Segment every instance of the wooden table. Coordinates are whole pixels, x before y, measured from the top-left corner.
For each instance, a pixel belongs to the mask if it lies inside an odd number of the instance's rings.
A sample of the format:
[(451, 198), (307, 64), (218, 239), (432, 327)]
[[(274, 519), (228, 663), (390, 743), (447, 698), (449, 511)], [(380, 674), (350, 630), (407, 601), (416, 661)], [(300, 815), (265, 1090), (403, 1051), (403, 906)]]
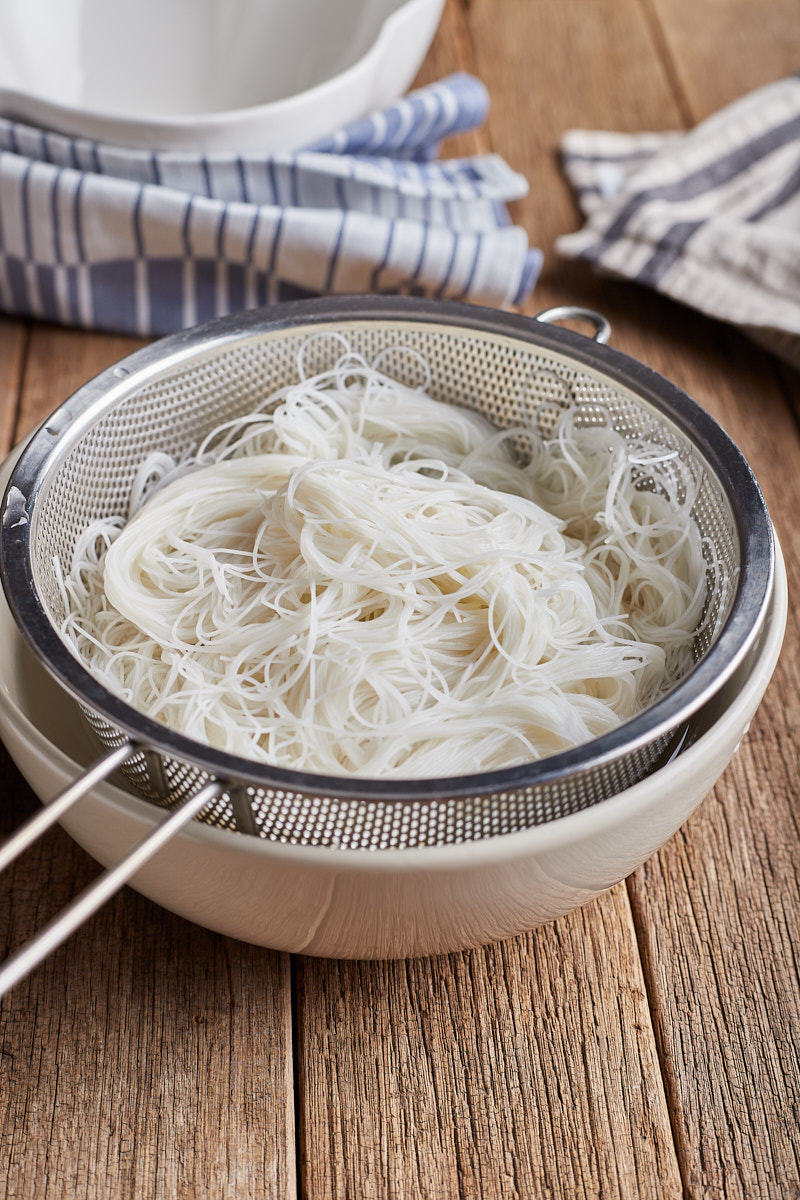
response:
[[(3, 1002), (1, 1039), (0, 1198), (75, 1198), (373, 1197), (712, 1198), (782, 1199), (800, 1196), (800, 995), (800, 830), (797, 612), (792, 608), (782, 661), (747, 739), (716, 789), (677, 836), (630, 878), (581, 911), (512, 941), (431, 961), (360, 963), (295, 958), (242, 945), (188, 924), (127, 890)], [(791, 589), (800, 589), (800, 378), (735, 332), (630, 284), (605, 282), (554, 255), (554, 239), (580, 223), (555, 154), (561, 133), (574, 126), (627, 130), (688, 128), (734, 97), (796, 69), (800, 59), (800, 4), (793, 0), (451, 0), (420, 80), (465, 68), (483, 78), (494, 100), (488, 125), (451, 147), (455, 152), (494, 149), (530, 179), (530, 195), (513, 210), (547, 261), (528, 311), (567, 301), (601, 309), (613, 323), (613, 344), (671, 378), (711, 411), (742, 447), (764, 487), (786, 555)], [(0, 441), (4, 450), (82, 382), (135, 346), (130, 341), (2, 318), (0, 325)], [(59, 830), (27, 855), (4, 883), (0, 939), (7, 952), (94, 875), (97, 867)], [(2, 750), (3, 826), (9, 829), (38, 804)]]

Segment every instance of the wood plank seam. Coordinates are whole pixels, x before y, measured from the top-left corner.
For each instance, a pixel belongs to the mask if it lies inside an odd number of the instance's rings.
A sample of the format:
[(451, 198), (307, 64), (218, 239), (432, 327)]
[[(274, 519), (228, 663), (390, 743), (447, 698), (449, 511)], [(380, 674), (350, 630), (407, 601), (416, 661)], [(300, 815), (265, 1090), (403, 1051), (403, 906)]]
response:
[(794, 418), (796, 426), (800, 432), (800, 375), (789, 367), (776, 361), (775, 370), (777, 385), (785, 399), (788, 407)]
[(685, 1200), (689, 1200), (691, 1195), (686, 1157), (682, 1150), (684, 1134), (680, 1121), (682, 1113), (666, 1042), (659, 1034), (660, 1015), (654, 969), (648, 953), (646, 940), (642, 936), (641, 923), (645, 917), (639, 912), (633, 887), (632, 876), (625, 880), (626, 893), (631, 913), (631, 920), (637, 947), (652, 1031), (672, 1138), (675, 1160)]
[(32, 337), (32, 323), (29, 319), (25, 323), (21, 341), (19, 367), (19, 379), (15, 405), (11, 424), (12, 434), (9, 450), (21, 439), (20, 424), (22, 405), (22, 400), (28, 368)]
[(661, 20), (652, 0), (639, 0), (642, 13), (652, 39), (654, 47), (659, 58), (676, 107), (680, 115), (681, 121), (685, 129), (689, 129), (696, 123), (691, 108), (689, 99), (681, 83), (679, 73)]
[(298, 1198), (306, 1194), (304, 1141), (306, 1136), (303, 1116), (304, 1104), (302, 1092), (303, 1084), (303, 1073), (301, 1057), (301, 1043), (302, 1015), (300, 1011), (300, 989), (298, 983), (298, 975), (300, 968), (298, 955), (291, 954), (289, 958), (290, 991), (289, 1006), (291, 1017), (290, 1037), (291, 1041), (290, 1049), (292, 1064), (292, 1081), (294, 1112), (295, 1194)]
[[(2, 406), (0, 413), (0, 458), (6, 455), (19, 438), (18, 432), (31, 338), (31, 322), (18, 322), (3, 330), (1, 346), (4, 354), (8, 353), (12, 360), (10, 373), (11, 383), (0, 392), (0, 402)], [(6, 342), (11, 344), (6, 349)]]

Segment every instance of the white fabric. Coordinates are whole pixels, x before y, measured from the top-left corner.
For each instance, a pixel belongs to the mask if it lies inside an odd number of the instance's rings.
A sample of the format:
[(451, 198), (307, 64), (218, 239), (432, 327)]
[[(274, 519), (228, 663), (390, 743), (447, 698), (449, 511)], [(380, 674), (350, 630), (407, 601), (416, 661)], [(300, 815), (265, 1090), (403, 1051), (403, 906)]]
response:
[(791, 76), (749, 94), (684, 134), (628, 134), (574, 130), (565, 135), (562, 145), (564, 167), (587, 221), (580, 231), (559, 238), (555, 247), (564, 257), (588, 259), (598, 270), (650, 286), (713, 317), (736, 324), (755, 339), (800, 367), (800, 76)]

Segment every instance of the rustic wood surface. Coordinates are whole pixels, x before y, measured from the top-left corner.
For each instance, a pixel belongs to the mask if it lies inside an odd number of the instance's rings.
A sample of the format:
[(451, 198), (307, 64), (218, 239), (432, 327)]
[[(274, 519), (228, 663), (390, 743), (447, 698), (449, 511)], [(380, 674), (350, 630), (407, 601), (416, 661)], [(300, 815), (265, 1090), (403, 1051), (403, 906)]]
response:
[[(587, 907), (530, 934), (483, 950), (408, 963), (341, 963), (261, 951), (189, 925), (127, 889), (4, 1001), (0, 1013), (0, 1197), (10, 1200), (325, 1197), (611, 1198), (780, 1200), (800, 1196), (800, 786), (798, 779), (800, 664), (797, 611), (791, 607), (783, 657), (750, 732), (712, 795), (674, 838), (633, 876)], [(488, 86), (494, 105), (484, 129), (456, 140), (454, 152), (493, 149), (529, 178), (530, 193), (512, 212), (545, 254), (545, 270), (527, 311), (565, 302), (599, 307), (612, 321), (614, 345), (672, 378), (711, 411), (742, 447), (763, 485), (784, 550), (793, 595), (800, 589), (800, 378), (735, 332), (632, 285), (609, 282), (555, 256), (553, 240), (580, 222), (556, 158), (560, 135), (571, 126), (631, 130), (686, 128), (744, 92), (796, 69), (800, 58), (799, 0), (450, 0), (420, 81), (461, 69), (476, 72)], [(137, 345), (134, 341), (0, 318), (0, 449), (5, 450), (81, 383)], [(0, 952), (15, 947), (97, 871), (88, 857), (57, 829), (5, 876), (0, 893)], [(38, 803), (0, 746), (1, 832), (8, 831)]]

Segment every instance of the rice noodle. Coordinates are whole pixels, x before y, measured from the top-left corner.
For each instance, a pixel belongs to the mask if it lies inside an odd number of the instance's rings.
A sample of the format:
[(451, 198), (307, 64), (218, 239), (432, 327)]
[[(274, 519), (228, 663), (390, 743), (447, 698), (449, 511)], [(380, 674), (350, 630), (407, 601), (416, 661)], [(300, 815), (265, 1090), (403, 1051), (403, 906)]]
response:
[[(132, 489), (130, 520), (99, 523), (84, 533), (62, 587), (69, 609), (62, 632), (96, 676), (137, 709), (198, 740), (249, 758), (326, 774), (432, 777), (494, 769), (536, 759), (599, 736), (656, 699), (686, 672), (707, 596), (701, 539), (690, 515), (696, 487), (678, 458), (652, 442), (628, 445), (609, 423), (584, 427), (568, 409), (546, 443), (529, 429), (498, 432), (479, 416), (397, 383), (344, 346), (341, 359), (332, 370), (306, 378), (301, 351), (297, 382), (271, 397), (260, 410), (214, 430), (187, 461), (175, 465), (162, 454), (143, 464)], [(516, 462), (510, 448), (522, 435), (532, 447), (528, 463)]]

